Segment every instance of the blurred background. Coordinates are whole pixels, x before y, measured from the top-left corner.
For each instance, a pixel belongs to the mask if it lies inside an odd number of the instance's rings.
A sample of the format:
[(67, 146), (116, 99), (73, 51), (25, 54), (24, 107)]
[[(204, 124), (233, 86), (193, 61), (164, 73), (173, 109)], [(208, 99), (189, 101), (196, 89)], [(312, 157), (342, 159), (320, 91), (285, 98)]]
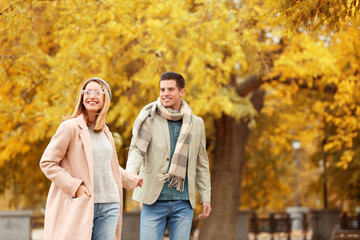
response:
[[(50, 183), (39, 168), (39, 159), (61, 121), (63, 115), (72, 113), (80, 82), (95, 75), (106, 80), (112, 89), (113, 96), (106, 122), (114, 136), (121, 166), (125, 167), (133, 122), (141, 109), (149, 102), (155, 101), (159, 93), (159, 76), (166, 71), (180, 72), (186, 80), (184, 99), (190, 104), (194, 113), (205, 120), (207, 144), (212, 176), (212, 214), (206, 221), (194, 223), (200, 230), (199, 239), (233, 239), (239, 211), (255, 212), (259, 215), (286, 211), (292, 207), (315, 210), (334, 209), (340, 212), (356, 213), (360, 206), (360, 27), (360, 2), (356, 0), (335, 1), (307, 0), (302, 1), (252, 0), (151, 0), (96, 1), (76, 0), (39, 1), (27, 0), (1, 0), (0, 8), (0, 211), (33, 210), (33, 216), (42, 216)], [(125, 192), (125, 212), (138, 212), (142, 206), (131, 200), (131, 192)]]

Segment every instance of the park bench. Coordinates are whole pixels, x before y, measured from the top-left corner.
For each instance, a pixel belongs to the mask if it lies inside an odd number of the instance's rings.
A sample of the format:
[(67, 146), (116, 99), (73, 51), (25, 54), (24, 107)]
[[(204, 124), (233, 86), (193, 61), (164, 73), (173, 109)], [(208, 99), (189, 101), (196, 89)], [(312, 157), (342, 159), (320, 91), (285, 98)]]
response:
[(332, 240), (360, 240), (360, 213), (354, 214), (343, 213), (341, 216), (340, 221), (340, 228), (339, 226), (333, 230), (332, 236)]
[(286, 213), (277, 213), (269, 214), (269, 217), (262, 218), (256, 217), (258, 216), (254, 213), (253, 212), (250, 218), (250, 232), (254, 234), (255, 236), (255, 240), (257, 239), (257, 235), (260, 233), (267, 233), (271, 234), (271, 239), (273, 240), (274, 239), (274, 235), (277, 234), (282, 233), (286, 235), (286, 240), (290, 240), (291, 234), (291, 220), (290, 216)]
[(360, 230), (360, 213), (354, 214), (342, 213), (340, 220), (340, 229), (351, 230)]
[(338, 229), (334, 229), (333, 233), (332, 234), (332, 240), (360, 240), (360, 230), (350, 230)]
[(31, 219), (31, 229), (43, 228), (44, 226), (44, 215), (35, 215), (37, 216), (32, 216)]

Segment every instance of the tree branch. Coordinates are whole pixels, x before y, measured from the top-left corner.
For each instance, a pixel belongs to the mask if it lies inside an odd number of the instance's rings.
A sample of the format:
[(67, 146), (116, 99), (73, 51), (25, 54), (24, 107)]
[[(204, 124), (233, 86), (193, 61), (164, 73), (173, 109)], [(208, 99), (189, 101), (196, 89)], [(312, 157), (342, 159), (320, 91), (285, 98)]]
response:
[[(301, 82), (300, 79), (296, 78), (291, 78), (287, 79), (284, 81), (280, 81), (279, 80), (281, 76), (281, 75), (276, 76), (272, 78), (265, 79), (264, 80), (262, 75), (253, 74), (244, 79), (239, 83), (236, 84), (236, 92), (237, 92), (239, 96), (243, 97), (245, 96), (256, 89), (262, 85), (262, 84), (267, 83), (274, 81), (279, 81), (279, 82), (280, 84), (284, 84), (289, 85), (295, 82), (298, 85), (300, 89), (307, 89), (317, 91), (322, 88), (314, 83), (314, 85), (310, 87), (307, 82)], [(330, 83), (323, 87), (323, 91), (326, 93), (334, 95), (337, 91), (337, 87), (336, 84)], [(314, 79), (316, 80), (320, 80), (321, 76)]]

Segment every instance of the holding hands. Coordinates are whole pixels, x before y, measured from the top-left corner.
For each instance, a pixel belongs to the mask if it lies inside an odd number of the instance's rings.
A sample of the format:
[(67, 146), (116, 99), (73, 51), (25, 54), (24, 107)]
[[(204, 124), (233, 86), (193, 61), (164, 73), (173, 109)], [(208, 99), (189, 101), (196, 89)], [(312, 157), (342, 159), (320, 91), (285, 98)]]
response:
[(141, 177), (140, 176), (137, 184), (137, 187), (142, 187), (143, 183), (143, 178)]
[[(89, 190), (83, 185), (80, 185), (80, 186), (77, 191), (75, 195), (76, 195), (76, 198), (83, 197), (81, 196), (85, 195), (91, 196), (91, 194)], [(140, 176), (138, 181), (137, 184), (136, 188), (137, 187), (142, 187), (143, 183), (143, 178), (141, 177)]]

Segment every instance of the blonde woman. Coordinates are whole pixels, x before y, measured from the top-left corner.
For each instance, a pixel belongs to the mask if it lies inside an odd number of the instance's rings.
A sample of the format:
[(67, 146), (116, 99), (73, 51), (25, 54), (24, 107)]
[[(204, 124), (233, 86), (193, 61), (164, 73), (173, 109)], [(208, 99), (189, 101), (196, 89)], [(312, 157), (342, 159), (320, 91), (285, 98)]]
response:
[(71, 116), (66, 116), (44, 152), (40, 162), (41, 169), (48, 179), (52, 181), (47, 200), (45, 215), (44, 239), (51, 240), (73, 239), (80, 240), (99, 239), (106, 240), (121, 239), (122, 213), (122, 187), (133, 189), (138, 186), (142, 186), (142, 178), (127, 172), (119, 166), (113, 138), (111, 133), (105, 123), (105, 119), (110, 105), (111, 93), (109, 85), (102, 79), (94, 77), (87, 80), (81, 85), (81, 90), (77, 98), (74, 111)]

